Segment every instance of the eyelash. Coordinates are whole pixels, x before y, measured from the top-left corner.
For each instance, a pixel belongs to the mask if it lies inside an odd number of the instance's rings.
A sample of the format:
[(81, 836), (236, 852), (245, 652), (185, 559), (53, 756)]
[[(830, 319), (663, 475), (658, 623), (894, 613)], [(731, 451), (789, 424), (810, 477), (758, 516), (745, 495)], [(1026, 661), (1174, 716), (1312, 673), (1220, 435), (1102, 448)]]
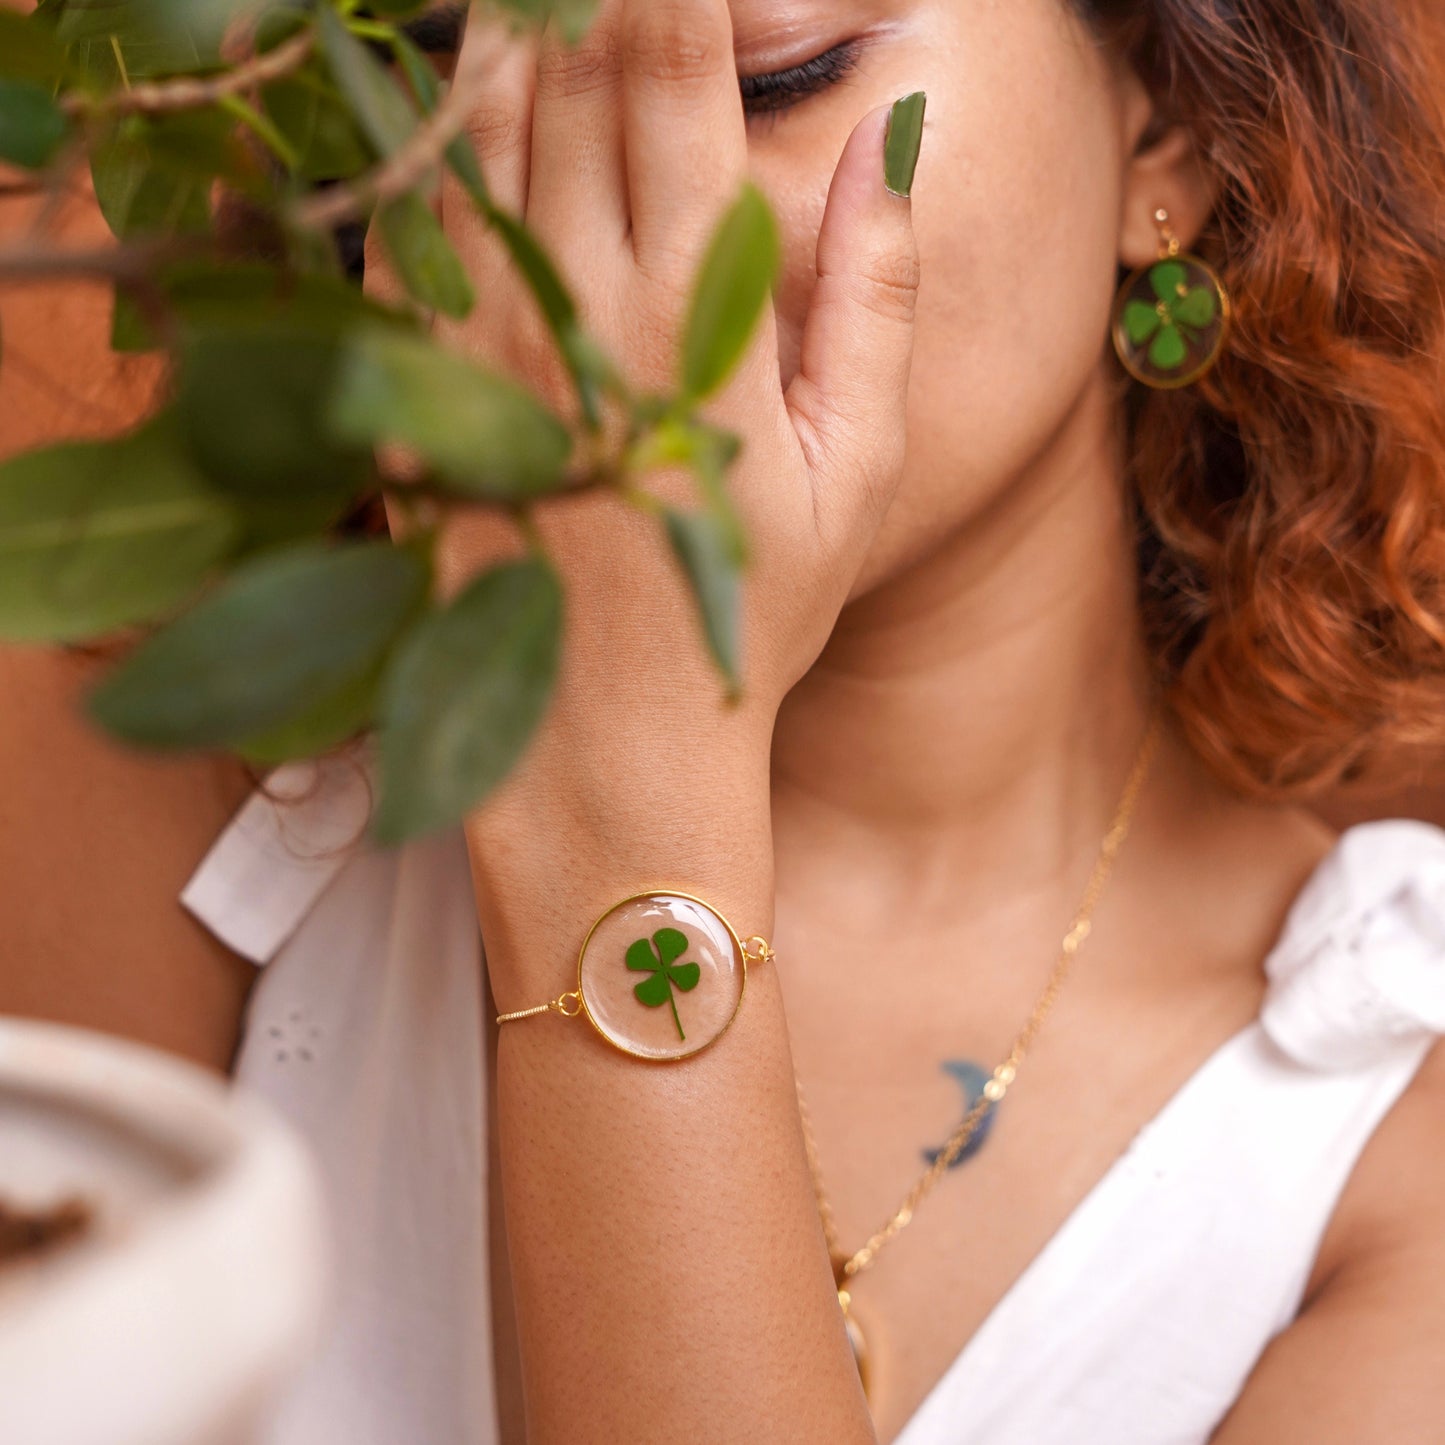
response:
[(753, 76), (739, 76), (744, 110), (747, 115), (771, 114), (791, 107), (804, 98), (838, 82), (854, 70), (862, 47), (859, 40), (851, 40), (801, 64), (783, 71)]

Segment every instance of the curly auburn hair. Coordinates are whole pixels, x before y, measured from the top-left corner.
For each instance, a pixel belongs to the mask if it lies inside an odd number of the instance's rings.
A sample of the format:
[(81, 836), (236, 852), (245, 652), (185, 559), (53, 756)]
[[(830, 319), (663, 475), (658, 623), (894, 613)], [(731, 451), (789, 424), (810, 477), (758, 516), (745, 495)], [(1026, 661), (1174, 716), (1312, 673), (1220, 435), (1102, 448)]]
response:
[(1445, 744), (1445, 112), (1445, 22), (1396, 0), (1070, 0), (1103, 40), (1119, 45), (1169, 116), (1187, 126), (1221, 186), (1212, 220), (1191, 249), (1215, 265), (1232, 296), (1235, 323), (1218, 364), (1192, 386), (1166, 392), (1127, 382), (1128, 483), (1140, 529), (1140, 599), (1147, 634), (1169, 698), (1189, 740), (1216, 773), (1240, 791), (1273, 799), (1302, 798), (1363, 776), (1381, 776), (1417, 750)]

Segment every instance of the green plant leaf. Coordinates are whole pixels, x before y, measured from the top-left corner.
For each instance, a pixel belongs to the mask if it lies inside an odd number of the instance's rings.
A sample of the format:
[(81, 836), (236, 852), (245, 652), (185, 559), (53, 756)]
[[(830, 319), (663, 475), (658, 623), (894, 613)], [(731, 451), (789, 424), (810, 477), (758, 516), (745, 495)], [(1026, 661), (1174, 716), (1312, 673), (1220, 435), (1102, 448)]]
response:
[(466, 317), (475, 302), (475, 293), (466, 271), (426, 199), (416, 191), (410, 191), (379, 207), (375, 219), (389, 254), (409, 294), (422, 305), (456, 318)]
[(121, 240), (147, 234), (204, 232), (210, 223), (212, 186), (219, 177), (243, 186), (253, 168), (236, 139), (232, 121), (217, 112), (198, 112), (153, 118), (127, 116), (91, 149), (91, 168), (97, 202), (111, 231)]
[(242, 503), (249, 521), (261, 536), (322, 529), (326, 520), (372, 480), (370, 444), (337, 439), (326, 423), (327, 408), (348, 346), (357, 333), (388, 329), (417, 334), (414, 317), (379, 306), (350, 284), (324, 276), (292, 276), (262, 265), (189, 264), (171, 267), (156, 278), (180, 329), (176, 385), (178, 413), (192, 451), (207, 474)]
[(657, 466), (687, 465), (694, 471), (705, 499), (706, 508), (719, 528), (729, 558), (736, 568), (744, 567), (750, 558), (747, 540), (726, 484), (726, 471), (738, 455), (744, 442), (740, 435), (691, 415), (678, 413), (670, 397), (648, 396), (639, 399), (635, 415), (648, 429), (624, 454), (627, 468), (648, 471)]
[(221, 64), (220, 45), (229, 23), (259, 6), (252, 0), (42, 0), (37, 12), (52, 24), (55, 37), (67, 48), (74, 63), (93, 85), (109, 88), (142, 78), (215, 69)]
[(0, 78), (0, 159), (28, 169), (39, 169), (47, 165), (59, 148), (67, 133), (67, 120), (47, 89), (29, 81)]
[(332, 531), (351, 508), (354, 498), (340, 492), (269, 497), (232, 492), (230, 496), (242, 524), (241, 536), (234, 549), (237, 556), (246, 556), (275, 547), (321, 537)]
[(1125, 334), (1136, 347), (1141, 345), (1152, 336), (1161, 324), (1161, 318), (1157, 307), (1141, 300), (1131, 300), (1126, 304), (1122, 318)]
[(742, 692), (738, 658), (739, 574), (731, 539), (725, 526), (709, 512), (684, 512), (663, 504), (662, 508), (669, 544), (685, 570), (697, 603), (710, 652), (726, 678), (728, 701), (736, 701)]
[(53, 22), (45, 17), (26, 16), (0, 6), (0, 74), (11, 78), (46, 83), (70, 80), (70, 69), (64, 46), (57, 41), (53, 32)]
[[(432, 63), (406, 35), (398, 32), (391, 44), (422, 113), (429, 114), (435, 110), (440, 98), (440, 82)], [(490, 210), (491, 203), (477, 155), (465, 133), (455, 136), (444, 151), (447, 162), (479, 209)]]
[(418, 453), (441, 485), (465, 496), (518, 501), (561, 488), (573, 440), (565, 425), (524, 386), (508, 377), (483, 371), (427, 339), (376, 332), (359, 339), (345, 358), (326, 421), (335, 437), (344, 442), (371, 446), (398, 442)]
[(601, 425), (600, 400), (605, 392), (624, 398), (630, 394), (627, 384), (611, 359), (580, 322), (573, 297), (552, 262), (524, 222), (495, 206), (489, 206), (486, 215), (506, 246), (512, 260), (528, 284), (551, 331), (575, 384), (584, 423), (593, 431)]
[(292, 77), (267, 85), (262, 93), (262, 108), (301, 160), (296, 173), (300, 179), (311, 183), (352, 178), (372, 164), (375, 153), (367, 143), (352, 114), (318, 66), (310, 64)]
[(597, 6), (597, 0), (497, 0), (501, 8), (513, 11), (539, 25), (550, 16), (555, 15), (560, 35), (572, 46), (586, 34), (592, 22)]
[(1178, 368), (1187, 357), (1187, 344), (1175, 326), (1162, 326), (1148, 353), (1150, 362), (1159, 370), (1173, 370)]
[(1173, 311), (1176, 320), (1194, 328), (1204, 328), (1213, 322), (1217, 313), (1217, 294), (1209, 287), (1199, 286), (1192, 289), (1175, 303)]
[(109, 442), (69, 443), (23, 454), (0, 465), (0, 637), (19, 642), (61, 642), (92, 638), (111, 629), (159, 618), (194, 592), (230, 548), (239, 530), (238, 516), (225, 498), (208, 489), (185, 451), (170, 418), (163, 417), (128, 436)]
[(1187, 271), (1182, 263), (1172, 260), (1165, 260), (1154, 265), (1148, 273), (1149, 282), (1156, 296), (1173, 307), (1179, 301), (1178, 288), (1187, 281)]
[(118, 287), (113, 291), (110, 347), (114, 352), (133, 353), (157, 350), (162, 344), (149, 323), (143, 310), (129, 294)]
[(339, 440), (325, 424), (325, 409), (345, 354), (341, 337), (311, 327), (301, 318), (271, 318), (188, 330), (181, 346), (177, 379), (177, 412), (192, 451), (206, 474), (227, 491), (268, 499), (353, 495), (370, 480), (372, 458), (369, 448)]
[(430, 580), (428, 567), (416, 550), (370, 541), (340, 546), (313, 542), (254, 556), (186, 613), (143, 643), (87, 697), (87, 711), (116, 737), (156, 749), (229, 747), (300, 720), (334, 700), (339, 690), (367, 675), (425, 603)]
[(317, 757), (345, 742), (363, 730), (373, 719), (380, 683), (391, 652), (382, 650), (370, 668), (343, 683), (336, 691), (285, 723), (233, 745), (233, 750), (254, 765), (268, 768), (293, 759)]
[(776, 223), (765, 197), (753, 182), (745, 181), (740, 193), (715, 230), (696, 281), (687, 318), (681, 355), (680, 384), (684, 398), (690, 401), (706, 397), (720, 387), (744, 353), (759, 316), (768, 299), (779, 262), (780, 248)]
[(176, 262), (157, 272), (154, 280), (175, 312), (189, 325), (222, 328), (244, 322), (261, 325), (268, 319), (283, 327), (307, 327), (315, 333), (340, 337), (353, 327), (392, 326), (422, 334), (414, 312), (384, 306), (344, 279), (330, 275), (300, 274), (263, 263), (221, 263), (205, 260)]
[[(623, 395), (625, 384), (609, 358), (580, 328), (574, 300), (552, 262), (523, 222), (492, 202), (475, 151), (466, 135), (457, 135), (447, 147), (446, 160), (477, 207), (504, 242), (515, 265), (530, 288), (573, 379), (585, 424), (594, 431), (601, 426), (600, 395), (607, 389)], [(431, 62), (404, 34), (398, 34), (392, 44), (422, 112), (431, 114), (440, 99), (440, 83)]]
[(559, 578), (543, 557), (535, 556), (494, 566), (470, 582), (445, 609), (427, 616), (405, 639), (382, 685), (378, 733), (382, 783), (380, 803), (372, 821), (373, 836), (383, 844), (459, 822), (502, 780), (522, 754), (550, 701), (560, 657), (562, 594)]
[(740, 435), (692, 416), (678, 423), (684, 439), (682, 459), (691, 466), (697, 478), (727, 558), (734, 568), (740, 569), (748, 564), (750, 552), (746, 536), (727, 487), (726, 472), (736, 459), (744, 443)]
[(388, 72), (347, 28), (329, 2), (318, 5), (315, 13), (320, 41), (336, 84), (371, 143), (381, 155), (390, 155), (406, 141), (416, 127), (417, 115), (403, 91)]

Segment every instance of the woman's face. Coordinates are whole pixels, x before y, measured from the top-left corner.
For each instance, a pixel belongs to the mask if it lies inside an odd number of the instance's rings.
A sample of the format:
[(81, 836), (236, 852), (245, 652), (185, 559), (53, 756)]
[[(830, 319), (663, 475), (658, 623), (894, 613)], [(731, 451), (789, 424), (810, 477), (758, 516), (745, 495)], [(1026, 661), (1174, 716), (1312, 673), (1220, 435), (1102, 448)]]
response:
[(784, 236), (784, 271), (776, 296), (783, 383), (793, 376), (812, 287), (816, 240), (834, 167), (850, 129), (869, 108), (916, 88), (927, 90), (924, 138), (912, 193), (923, 270), (910, 387), (907, 468), (894, 504), (853, 591), (854, 597), (909, 566), (960, 528), (1046, 472), (1054, 479), (1077, 468), (1068, 459), (1079, 447), (1098, 446), (1114, 409), (1106, 401), (1113, 363), (1108, 331), (1118, 263), (1121, 257), (1121, 217), (1129, 155), (1148, 108), (1143, 88), (1063, 0), (731, 0), (736, 56), (742, 77), (787, 69), (855, 40), (857, 57), (847, 75), (777, 114), (750, 113), (747, 122), (755, 178), (774, 205)]

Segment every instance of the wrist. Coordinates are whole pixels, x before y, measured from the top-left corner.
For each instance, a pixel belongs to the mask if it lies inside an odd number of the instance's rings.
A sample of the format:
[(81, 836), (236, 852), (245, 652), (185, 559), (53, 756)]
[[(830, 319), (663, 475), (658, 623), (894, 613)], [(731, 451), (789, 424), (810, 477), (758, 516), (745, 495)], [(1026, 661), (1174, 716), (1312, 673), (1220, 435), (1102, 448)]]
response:
[[(576, 766), (545, 771), (536, 768), (510, 779), (465, 823), (475, 899), (493, 994), (502, 1013), (541, 1003), (575, 986), (579, 951), (588, 931), (606, 909), (633, 894), (662, 889), (695, 895), (722, 914), (741, 936), (772, 933), (774, 874), (771, 823), (769, 750), (736, 735), (726, 744), (691, 752), (665, 747), (644, 767)], [(631, 740), (618, 750), (624, 757), (637, 751)]]

